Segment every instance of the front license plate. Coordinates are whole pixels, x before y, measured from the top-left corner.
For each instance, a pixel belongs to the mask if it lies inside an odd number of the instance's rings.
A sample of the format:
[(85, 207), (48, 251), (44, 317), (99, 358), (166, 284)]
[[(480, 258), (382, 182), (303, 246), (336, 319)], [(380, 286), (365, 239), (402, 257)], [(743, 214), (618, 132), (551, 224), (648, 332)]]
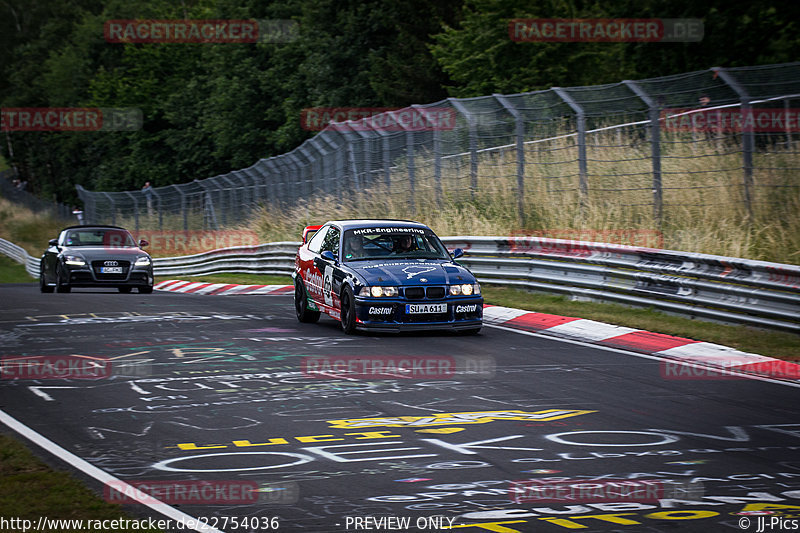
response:
[(443, 313), (447, 312), (447, 303), (438, 303), (436, 304), (406, 304), (406, 314), (422, 314)]
[(101, 273), (108, 274), (121, 274), (122, 272), (122, 267), (101, 267)]

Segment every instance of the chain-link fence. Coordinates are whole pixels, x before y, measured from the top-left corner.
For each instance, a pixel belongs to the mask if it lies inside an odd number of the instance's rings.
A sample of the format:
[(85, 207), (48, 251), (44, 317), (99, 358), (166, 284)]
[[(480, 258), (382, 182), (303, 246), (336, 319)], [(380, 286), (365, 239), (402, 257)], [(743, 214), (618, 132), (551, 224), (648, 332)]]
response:
[(77, 187), (90, 223), (123, 223), (135, 229), (214, 229), (243, 223), (256, 206), (284, 210), (312, 197), (374, 207), (382, 202), (403, 205), (408, 217), (453, 202), (491, 203), (511, 213), (519, 227), (531, 227), (549, 211), (579, 213), (593, 209), (616, 210), (656, 228), (673, 212), (723, 205), (751, 216), (754, 209), (778, 203), (787, 191), (800, 189), (798, 149), (800, 110), (791, 107), (800, 97), (800, 63), (754, 67), (718, 68), (657, 78), (586, 87), (557, 88), (520, 94), (444, 100), (353, 121), (334, 122), (289, 153), (260, 160), (251, 167), (190, 183), (125, 192), (93, 192)]
[(27, 183), (19, 180), (14, 170), (7, 170), (0, 173), (0, 197), (7, 199), (15, 203), (20, 204), (37, 213), (47, 212), (52, 216), (62, 219), (66, 221), (72, 219), (72, 209), (63, 204), (44, 200), (27, 191)]

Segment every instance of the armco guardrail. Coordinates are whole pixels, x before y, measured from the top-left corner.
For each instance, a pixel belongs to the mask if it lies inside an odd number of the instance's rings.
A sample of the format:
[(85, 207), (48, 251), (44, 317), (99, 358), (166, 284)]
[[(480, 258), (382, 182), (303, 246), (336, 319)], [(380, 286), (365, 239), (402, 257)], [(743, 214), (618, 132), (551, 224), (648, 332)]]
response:
[(291, 275), (294, 270), (295, 255), (300, 244), (299, 242), (278, 242), (252, 246), (242, 246), (225, 248), (187, 256), (154, 259), (154, 271), (156, 275), (165, 276), (188, 275), (205, 275), (224, 272), (232, 272), (262, 274)]
[(608, 244), (533, 237), (452, 237), (442, 239), (452, 249), (458, 247), (465, 249), (466, 255), (461, 261), (485, 284), (489, 283), (520, 286), (528, 289), (569, 294), (577, 298), (602, 300), (634, 305), (652, 307), (686, 316), (699, 317), (787, 330), (800, 333), (800, 266), (773, 263), (710, 255)]
[(21, 247), (9, 241), (0, 238), (0, 253), (9, 257), (19, 263), (24, 265), (28, 274), (37, 279), (39, 278), (39, 258), (31, 256)]
[[(701, 254), (609, 244), (534, 237), (468, 237), (443, 237), (448, 249), (463, 248), (466, 255), (458, 260), (472, 270), (483, 284), (512, 285), (532, 290), (567, 294), (576, 298), (608, 301), (655, 308), (682, 315), (780, 329), (800, 334), (800, 266)], [(291, 275), (298, 242), (279, 242), (252, 246), (231, 247), (188, 256), (154, 259), (155, 275), (166, 276), (197, 275), (230, 272)], [(29, 273), (38, 278), (38, 261), (16, 245), (0, 239), (0, 251), (26, 265)]]

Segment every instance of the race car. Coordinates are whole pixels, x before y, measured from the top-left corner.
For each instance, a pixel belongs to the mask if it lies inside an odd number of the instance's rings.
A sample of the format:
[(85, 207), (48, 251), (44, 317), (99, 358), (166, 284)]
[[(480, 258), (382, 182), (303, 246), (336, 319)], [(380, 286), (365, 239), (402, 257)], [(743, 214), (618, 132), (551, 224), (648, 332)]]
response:
[(47, 294), (55, 290), (62, 293), (70, 292), (73, 287), (104, 287), (117, 288), (119, 292), (128, 293), (136, 287), (139, 293), (153, 293), (153, 266), (151, 257), (142, 248), (149, 244), (145, 240), (135, 243), (133, 236), (124, 228), (116, 226), (97, 225), (87, 226), (70, 226), (61, 231), (58, 238), (49, 241), (49, 246), (42, 256), (40, 263), (40, 291)]
[(478, 333), (482, 326), (483, 300), (479, 283), (470, 271), (454, 261), (464, 253), (458, 248), (451, 255), (433, 231), (424, 224), (402, 220), (337, 220), (318, 226), (309, 226), (303, 231), (304, 240), (297, 252), (293, 276), (295, 288), (294, 299), (297, 318), (300, 322), (316, 323), (322, 312), (339, 321), (346, 335), (361, 330), (393, 332), (397, 331), (439, 329)]

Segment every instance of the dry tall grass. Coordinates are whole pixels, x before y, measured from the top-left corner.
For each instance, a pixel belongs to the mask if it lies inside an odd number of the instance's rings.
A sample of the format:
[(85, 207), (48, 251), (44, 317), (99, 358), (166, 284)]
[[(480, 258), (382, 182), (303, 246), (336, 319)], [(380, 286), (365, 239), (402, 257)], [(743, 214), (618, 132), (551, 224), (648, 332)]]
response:
[(25, 207), (14, 203), (0, 196), (0, 237), (10, 241), (26, 249), (28, 253), (37, 257), (42, 254), (47, 247), (50, 239), (57, 237), (60, 230), (66, 225), (64, 221), (56, 218), (47, 213), (36, 213)]
[(516, 173), (516, 151), (484, 152), (479, 157), (476, 189), (472, 189), (468, 156), (443, 160), (440, 192), (436, 186), (431, 154), (418, 154), (415, 167), (413, 210), (406, 162), (395, 160), (390, 190), (381, 180), (359, 193), (350, 191), (342, 198), (320, 195), (300, 199), (291, 207), (278, 209), (265, 205), (239, 226), (253, 229), (264, 241), (297, 240), (303, 226), (332, 219), (359, 218), (411, 218), (426, 223), (441, 235), (507, 235), (524, 230), (656, 230), (663, 233), (663, 248), (789, 263), (800, 263), (800, 180), (794, 170), (800, 166), (800, 156), (782, 146), (765, 147), (756, 155), (752, 191), (752, 217), (745, 208), (741, 151), (737, 139), (700, 138), (687, 134), (665, 134), (662, 140), (663, 217), (660, 226), (654, 216), (650, 144), (634, 135), (621, 135), (614, 131), (590, 136), (587, 145), (588, 173), (588, 193), (581, 202), (577, 148), (572, 137), (526, 145), (524, 191), (525, 224), (520, 225), (517, 214)]

